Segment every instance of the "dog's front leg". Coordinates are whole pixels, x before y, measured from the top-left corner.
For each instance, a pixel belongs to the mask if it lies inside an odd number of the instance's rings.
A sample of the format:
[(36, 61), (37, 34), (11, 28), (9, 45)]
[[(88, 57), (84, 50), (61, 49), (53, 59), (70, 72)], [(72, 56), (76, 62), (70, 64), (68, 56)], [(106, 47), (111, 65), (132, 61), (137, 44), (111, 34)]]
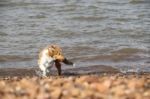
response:
[(55, 65), (57, 69), (59, 77), (61, 74), (61, 64), (57, 61), (55, 61)]
[(42, 72), (42, 76), (44, 76), (44, 78), (47, 74), (45, 65), (42, 63), (40, 64), (39, 65), (40, 69)]
[(47, 76), (47, 71), (45, 67), (42, 71), (42, 76), (45, 77)]

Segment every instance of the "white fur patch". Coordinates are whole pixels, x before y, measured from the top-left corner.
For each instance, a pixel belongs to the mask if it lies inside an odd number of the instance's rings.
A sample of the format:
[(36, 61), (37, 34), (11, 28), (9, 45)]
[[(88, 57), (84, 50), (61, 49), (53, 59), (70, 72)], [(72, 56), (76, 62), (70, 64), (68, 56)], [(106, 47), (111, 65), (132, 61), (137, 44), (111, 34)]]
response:
[(40, 58), (39, 67), (42, 71), (43, 72), (43, 76), (46, 76), (47, 74), (47, 72), (48, 74), (51, 68), (54, 64), (55, 59), (47, 55), (47, 50), (43, 50), (42, 54)]

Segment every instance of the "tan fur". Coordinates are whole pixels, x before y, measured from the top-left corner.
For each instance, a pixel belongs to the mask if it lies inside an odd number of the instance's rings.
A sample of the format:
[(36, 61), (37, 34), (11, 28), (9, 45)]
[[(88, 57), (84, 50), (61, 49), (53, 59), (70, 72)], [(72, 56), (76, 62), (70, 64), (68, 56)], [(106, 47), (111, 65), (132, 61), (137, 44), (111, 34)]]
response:
[(46, 47), (41, 51), (40, 50), (38, 63), (40, 63), (43, 51), (46, 51), (47, 52), (47, 56), (54, 58), (59, 61), (62, 62), (64, 59), (64, 55), (62, 54), (62, 50), (59, 46), (55, 45), (50, 45)]
[(73, 65), (73, 63), (66, 59), (62, 53), (62, 50), (59, 46), (55, 45), (50, 45), (48, 46), (42, 50), (39, 54), (39, 58), (38, 62), (39, 66), (43, 73), (43, 76), (47, 76), (47, 74), (52, 66), (53, 66), (54, 63), (55, 65), (56, 69), (57, 67), (58, 75), (61, 75), (61, 63), (59, 62), (62, 62), (68, 65)]

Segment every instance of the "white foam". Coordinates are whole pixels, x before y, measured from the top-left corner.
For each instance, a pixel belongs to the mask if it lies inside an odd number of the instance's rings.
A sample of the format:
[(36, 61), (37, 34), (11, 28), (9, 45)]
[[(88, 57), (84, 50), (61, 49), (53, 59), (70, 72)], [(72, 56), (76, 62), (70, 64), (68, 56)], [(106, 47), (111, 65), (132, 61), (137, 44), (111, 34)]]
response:
[(73, 67), (76, 67), (76, 64), (74, 62)]

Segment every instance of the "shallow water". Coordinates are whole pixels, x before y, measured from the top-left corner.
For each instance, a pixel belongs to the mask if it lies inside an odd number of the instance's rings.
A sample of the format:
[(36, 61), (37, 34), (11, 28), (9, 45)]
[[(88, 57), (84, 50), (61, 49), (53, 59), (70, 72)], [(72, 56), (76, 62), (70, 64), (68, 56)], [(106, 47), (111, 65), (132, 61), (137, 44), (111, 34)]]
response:
[(0, 0), (0, 68), (11, 67), (33, 67), (37, 66), (37, 57), (39, 50), (49, 44), (55, 43), (60, 45), (63, 49), (66, 56), (75, 62), (78, 67), (83, 66), (105, 65), (114, 67), (119, 69), (124, 72), (129, 71), (146, 71), (150, 72), (150, 0)]

